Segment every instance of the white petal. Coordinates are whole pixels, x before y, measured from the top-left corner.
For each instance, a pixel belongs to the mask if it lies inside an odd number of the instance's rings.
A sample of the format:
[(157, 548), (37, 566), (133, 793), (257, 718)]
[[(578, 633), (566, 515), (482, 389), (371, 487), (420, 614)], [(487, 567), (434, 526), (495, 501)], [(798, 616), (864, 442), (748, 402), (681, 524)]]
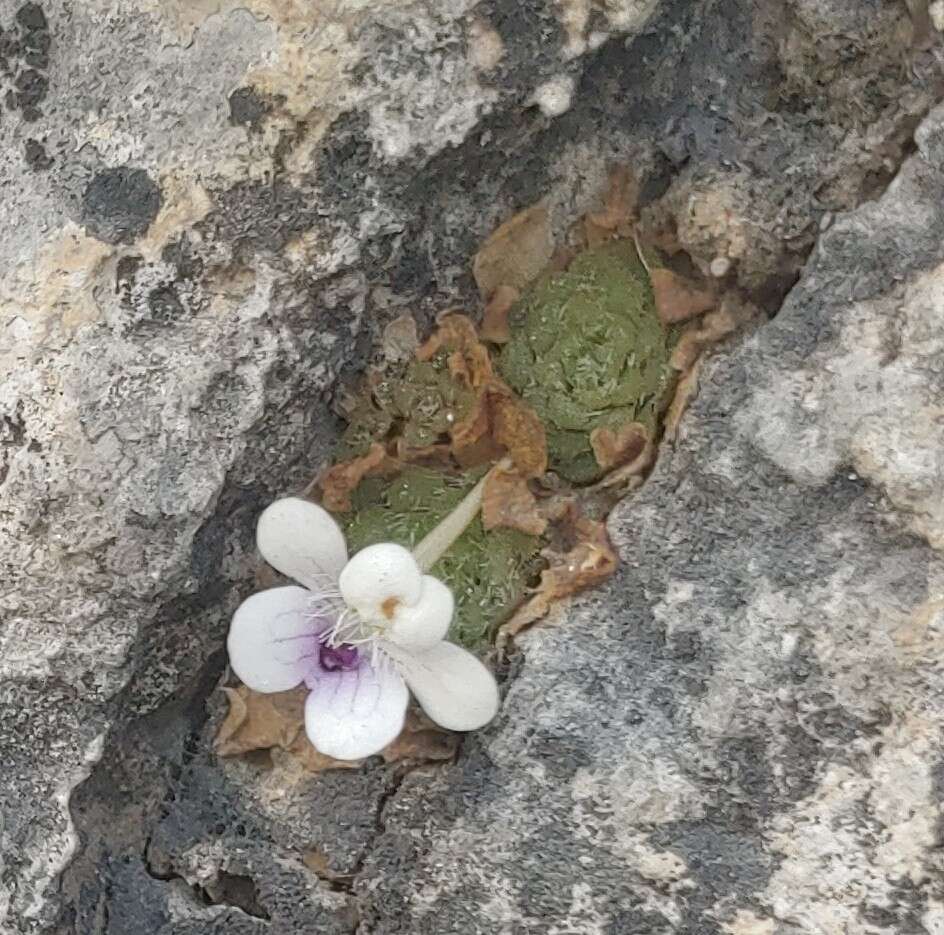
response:
[(338, 585), (342, 596), (348, 605), (355, 608), (369, 620), (390, 619), (383, 606), (386, 601), (391, 600), (408, 605), (416, 604), (420, 598), (422, 590), (422, 575), (412, 554), (404, 547), (391, 543), (380, 543), (361, 549), (346, 565), (340, 575)]
[(498, 711), (499, 697), (497, 685), (491, 673), (475, 656), (453, 643), (441, 642), (428, 650), (413, 655), (393, 647), (388, 647), (391, 655), (399, 664), (402, 675), (425, 712), (436, 723), (450, 730), (463, 731), (474, 730), (488, 723)]
[(439, 580), (425, 574), (422, 579), (422, 590), (418, 602), (412, 605), (400, 604), (394, 610), (391, 623), (385, 632), (387, 638), (401, 646), (416, 650), (424, 650), (430, 648), (444, 639), (448, 631), (454, 612), (454, 598), (451, 590)]
[(339, 574), (347, 562), (347, 551), (343, 535), (338, 525), (327, 511), (312, 502), (298, 498), (285, 498), (274, 502), (262, 512), (257, 525), (257, 545), (265, 560), (279, 571), (313, 590), (335, 585)]
[(305, 703), (305, 728), (310, 741), (320, 753), (342, 760), (356, 760), (378, 753), (398, 736), (403, 727), (409, 695), (403, 680), (392, 665), (383, 662), (375, 668), (364, 658), (358, 668), (321, 673)]
[(323, 625), (310, 614), (310, 592), (299, 586), (286, 586), (258, 592), (242, 603), (233, 616), (227, 642), (231, 667), (240, 680), (253, 690), (264, 692), (276, 692), (292, 689), (301, 683), (312, 666), (317, 664), (318, 634)]

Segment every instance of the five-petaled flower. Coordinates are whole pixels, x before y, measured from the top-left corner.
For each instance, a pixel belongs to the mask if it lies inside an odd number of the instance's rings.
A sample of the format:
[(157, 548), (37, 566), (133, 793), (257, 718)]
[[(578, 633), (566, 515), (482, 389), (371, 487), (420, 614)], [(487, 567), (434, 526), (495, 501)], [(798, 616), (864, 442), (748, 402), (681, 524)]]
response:
[(334, 519), (318, 505), (295, 497), (274, 502), (261, 514), (257, 530), (257, 544), (264, 558), (279, 571), (303, 585), (276, 587), (250, 596), (234, 613), (228, 640), (230, 663), (235, 674), (252, 690), (277, 693), (303, 684), (310, 690), (305, 705), (305, 730), (316, 750), (338, 759), (356, 760), (379, 752), (397, 736), (403, 727), (410, 689), (430, 719), (449, 730), (467, 731), (483, 726), (498, 712), (498, 688), (489, 670), (469, 652), (445, 640), (455, 606), (450, 588), (422, 571), (412, 553), (398, 544), (382, 543), (366, 547), (349, 560), (343, 534)]

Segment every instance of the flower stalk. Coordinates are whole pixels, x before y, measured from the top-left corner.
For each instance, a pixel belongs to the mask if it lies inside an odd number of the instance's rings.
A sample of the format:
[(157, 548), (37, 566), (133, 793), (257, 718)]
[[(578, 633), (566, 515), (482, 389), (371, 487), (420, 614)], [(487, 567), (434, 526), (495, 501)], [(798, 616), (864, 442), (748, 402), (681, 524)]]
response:
[(457, 506), (436, 525), (414, 548), (412, 554), (421, 570), (427, 573), (462, 534), (481, 509), (485, 485), (492, 472), (499, 469), (506, 470), (512, 465), (510, 459), (505, 458), (487, 472)]

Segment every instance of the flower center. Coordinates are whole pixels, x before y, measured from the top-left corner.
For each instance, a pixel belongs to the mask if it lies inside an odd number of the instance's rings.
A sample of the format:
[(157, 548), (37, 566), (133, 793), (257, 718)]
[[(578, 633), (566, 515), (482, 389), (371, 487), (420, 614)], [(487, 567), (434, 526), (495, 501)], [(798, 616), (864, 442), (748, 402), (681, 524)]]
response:
[(358, 664), (358, 649), (352, 645), (343, 643), (335, 646), (322, 644), (319, 649), (319, 662), (322, 668), (327, 671), (348, 670), (356, 668)]

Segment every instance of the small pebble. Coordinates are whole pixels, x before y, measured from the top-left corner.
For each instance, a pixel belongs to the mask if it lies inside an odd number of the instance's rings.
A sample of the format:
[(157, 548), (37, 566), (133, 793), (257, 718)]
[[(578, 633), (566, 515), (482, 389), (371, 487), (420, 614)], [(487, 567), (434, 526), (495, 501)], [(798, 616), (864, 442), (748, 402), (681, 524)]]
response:
[(720, 256), (713, 259), (710, 264), (709, 268), (711, 275), (717, 278), (722, 278), (729, 272), (731, 265), (731, 261), (726, 257)]
[(935, 29), (940, 32), (944, 32), (944, 0), (935, 0), (930, 4), (929, 11), (930, 19)]
[(575, 86), (574, 79), (567, 75), (563, 75), (551, 79), (534, 90), (533, 101), (545, 116), (553, 118), (560, 116), (570, 110)]

